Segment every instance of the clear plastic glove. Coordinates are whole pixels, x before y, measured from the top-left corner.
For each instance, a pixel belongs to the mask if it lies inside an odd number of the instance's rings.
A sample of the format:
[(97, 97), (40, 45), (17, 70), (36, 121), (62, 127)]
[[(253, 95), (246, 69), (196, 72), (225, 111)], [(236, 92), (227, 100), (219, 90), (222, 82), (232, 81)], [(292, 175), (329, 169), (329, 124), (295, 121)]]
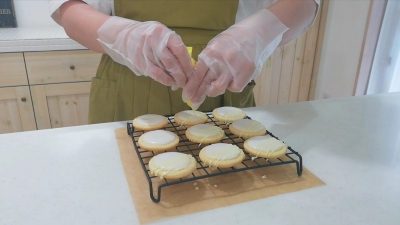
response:
[(280, 43), (282, 36), (289, 28), (284, 25), (273, 13), (266, 9), (262, 10), (232, 26), (211, 40), (206, 47), (200, 54), (195, 68), (192, 74), (184, 88), (182, 96), (184, 102), (192, 102), (192, 109), (196, 110), (201, 104), (205, 100), (206, 96), (213, 97), (223, 94), (227, 89), (233, 92), (241, 92), (250, 81), (260, 74), (263, 64), (268, 58)]
[(145, 75), (167, 86), (171, 86), (176, 89), (185, 85), (187, 81), (187, 77), (191, 74), (193, 69), (190, 56), (180, 36), (161, 23), (152, 21), (146, 22), (140, 22), (119, 17), (113, 16), (104, 23), (98, 30), (98, 40), (101, 44), (108, 55), (116, 62), (126, 66), (138, 76)]

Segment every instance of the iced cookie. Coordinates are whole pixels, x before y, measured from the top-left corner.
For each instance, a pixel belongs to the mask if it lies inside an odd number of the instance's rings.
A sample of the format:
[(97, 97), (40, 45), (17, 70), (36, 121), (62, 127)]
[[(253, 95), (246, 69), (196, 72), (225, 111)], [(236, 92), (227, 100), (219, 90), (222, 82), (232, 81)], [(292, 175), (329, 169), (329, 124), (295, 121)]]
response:
[(219, 127), (208, 124), (199, 124), (191, 127), (186, 130), (186, 136), (190, 141), (202, 144), (214, 143), (220, 141), (225, 135), (224, 131)]
[(240, 137), (242, 137), (246, 139), (251, 137), (265, 135), (266, 131), (266, 129), (263, 124), (257, 121), (248, 119), (242, 119), (234, 121), (229, 127), (229, 130), (234, 134)]
[(185, 126), (189, 127), (198, 124), (202, 124), (206, 122), (208, 118), (206, 114), (202, 112), (190, 110), (185, 110), (174, 115), (175, 122), (181, 126), (185, 125)]
[(200, 152), (199, 156), (201, 160), (205, 165), (210, 166), (222, 168), (228, 168), (233, 166), (243, 161), (245, 156), (242, 150), (238, 146), (226, 143), (215, 143), (217, 144), (212, 144), (203, 148)]
[(178, 179), (190, 175), (196, 168), (196, 162), (194, 158), (190, 155), (177, 152), (165, 152), (167, 153), (162, 153), (153, 157), (149, 162), (149, 166), (150, 172), (161, 179), (165, 178), (170, 179)]
[(165, 127), (168, 123), (168, 119), (165, 117), (160, 115), (152, 114), (147, 114), (138, 117), (133, 120), (132, 125), (137, 129), (146, 131), (151, 130), (156, 130)]
[(174, 133), (169, 131), (163, 130), (156, 130), (154, 131), (150, 131), (143, 134), (139, 137), (138, 143), (141, 148), (150, 151), (159, 151), (170, 150), (174, 148), (178, 145), (179, 141), (179, 140), (178, 136)]
[(253, 158), (261, 157), (264, 158), (270, 159), (274, 159), (278, 158), (282, 156), (286, 153), (288, 147), (282, 142), (268, 135), (266, 136), (259, 136), (248, 139), (244, 142), (244, 147), (245, 151), (254, 156)]
[(242, 119), (247, 116), (246, 115), (243, 110), (239, 109), (240, 108), (225, 106), (227, 107), (222, 107), (214, 109), (212, 113), (213, 117), (217, 120), (226, 123), (230, 123), (236, 120)]

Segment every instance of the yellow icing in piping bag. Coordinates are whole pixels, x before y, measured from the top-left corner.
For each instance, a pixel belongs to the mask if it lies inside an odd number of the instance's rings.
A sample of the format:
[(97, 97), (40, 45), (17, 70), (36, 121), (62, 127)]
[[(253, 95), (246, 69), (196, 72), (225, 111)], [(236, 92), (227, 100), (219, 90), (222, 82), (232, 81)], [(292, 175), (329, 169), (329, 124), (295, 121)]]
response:
[(189, 54), (191, 58), (192, 66), (195, 67), (196, 63), (196, 62), (192, 57), (192, 47), (186, 47)]
[[(192, 66), (195, 67), (196, 63), (196, 62), (192, 57), (192, 47), (187, 47), (188, 52), (191, 58)], [(192, 107), (192, 103), (189, 99), (186, 103), (189, 107), (191, 107), (193, 111), (195, 111)]]

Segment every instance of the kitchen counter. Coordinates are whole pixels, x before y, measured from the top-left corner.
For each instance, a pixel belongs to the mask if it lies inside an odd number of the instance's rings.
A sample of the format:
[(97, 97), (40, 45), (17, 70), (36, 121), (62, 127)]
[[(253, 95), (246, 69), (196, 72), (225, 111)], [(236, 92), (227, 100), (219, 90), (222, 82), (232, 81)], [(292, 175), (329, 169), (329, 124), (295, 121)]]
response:
[(18, 52), (41, 51), (64, 50), (71, 50), (86, 49), (86, 48), (68, 37), (64, 30), (61, 26), (45, 26), (41, 27), (29, 27), (7, 28), (0, 28), (0, 52)]
[[(158, 224), (322, 224), (400, 224), (400, 93), (387, 94), (316, 101), (244, 109), (246, 113), (252, 118), (261, 122), (272, 132), (291, 146), (303, 156), (304, 166), (325, 182), (324, 186), (203, 212), (162, 220)], [(114, 137), (114, 128), (125, 127), (126, 122), (110, 123), (17, 133), (0, 135), (0, 224), (138, 224), (136, 213), (132, 202), (122, 166), (116, 141)], [(144, 190), (144, 194), (148, 195), (148, 190)]]

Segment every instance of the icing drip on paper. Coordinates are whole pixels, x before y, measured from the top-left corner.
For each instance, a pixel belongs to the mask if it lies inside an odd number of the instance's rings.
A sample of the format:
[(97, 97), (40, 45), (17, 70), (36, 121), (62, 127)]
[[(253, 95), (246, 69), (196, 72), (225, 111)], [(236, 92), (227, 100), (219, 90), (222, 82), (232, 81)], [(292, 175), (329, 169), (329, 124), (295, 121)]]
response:
[(257, 158), (258, 158), (261, 153), (266, 153), (268, 154), (264, 157), (266, 158), (270, 157), (272, 154), (280, 150), (283, 146), (284, 148), (285, 144), (278, 140), (272, 137), (268, 136), (257, 136), (259, 137), (254, 137), (247, 140), (247, 142), (248, 146), (256, 150), (256, 156), (251, 158), (253, 160)]
[(153, 126), (162, 123), (165, 119), (165, 117), (160, 115), (152, 114), (146, 114), (148, 115), (143, 115), (136, 118), (136, 120), (139, 124), (147, 126)]
[(176, 135), (173, 133), (169, 131), (163, 130), (154, 130), (156, 131), (151, 131), (146, 133), (142, 135), (143, 139), (143, 141), (150, 144), (161, 145), (168, 144), (172, 142), (176, 139)]
[(232, 126), (234, 127), (240, 131), (239, 136), (239, 137), (246, 136), (251, 136), (251, 134), (257, 132), (258, 132), (265, 128), (264, 127), (260, 122), (248, 119), (243, 119), (232, 122)]
[(222, 161), (234, 159), (238, 157), (241, 153), (243, 154), (239, 147), (235, 145), (224, 143), (218, 143), (205, 147), (204, 152), (205, 150), (205, 155), (208, 157), (205, 163), (211, 166), (213, 164), (217, 167)]
[(184, 126), (184, 124), (190, 121), (191, 122), (200, 121), (206, 119), (207, 117), (204, 113), (196, 111), (188, 110), (181, 112), (176, 115), (182, 120), (180, 126)]
[(191, 134), (195, 136), (196, 137), (191, 137), (195, 140), (193, 141), (200, 143), (200, 145), (201, 145), (203, 141), (207, 138), (214, 136), (215, 136), (221, 133), (222, 129), (216, 126), (211, 125), (207, 124), (201, 124), (190, 127), (188, 130)]
[(168, 153), (163, 153), (158, 155), (154, 157), (154, 167), (152, 171), (153, 174), (160, 177), (160, 179), (163, 179), (165, 175), (183, 169), (187, 167), (191, 164), (191, 156), (186, 154), (175, 152), (166, 152)]

